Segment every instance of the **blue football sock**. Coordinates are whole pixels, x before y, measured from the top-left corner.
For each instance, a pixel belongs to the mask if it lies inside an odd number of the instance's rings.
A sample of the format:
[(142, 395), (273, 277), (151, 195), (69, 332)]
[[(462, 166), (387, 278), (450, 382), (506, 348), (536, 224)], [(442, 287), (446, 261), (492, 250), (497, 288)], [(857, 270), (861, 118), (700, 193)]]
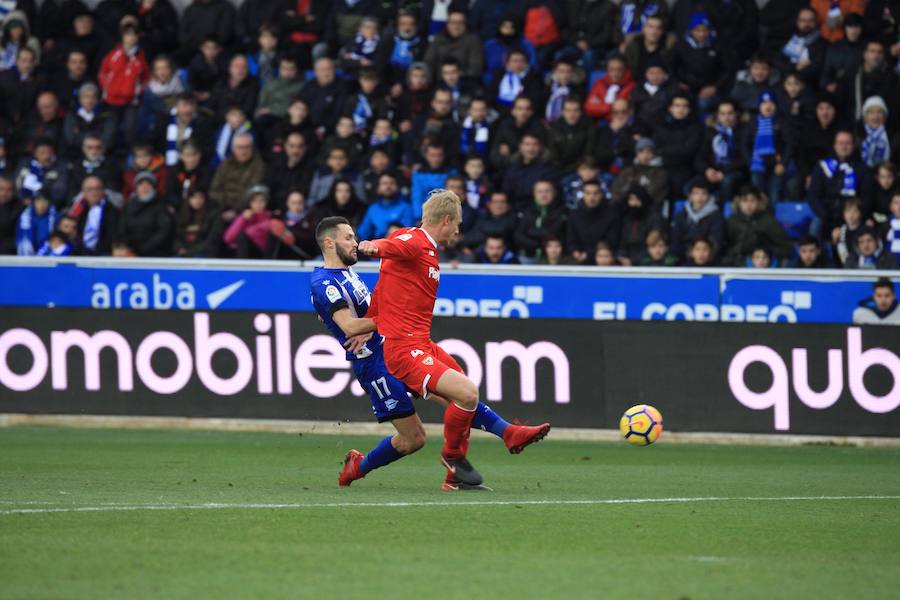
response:
[(403, 457), (404, 455), (397, 451), (393, 446), (391, 442), (393, 436), (387, 436), (380, 441), (369, 453), (365, 455), (359, 466), (360, 470), (363, 474), (386, 465)]
[(482, 402), (479, 402), (472, 423), (472, 428), (478, 428), (491, 433), (501, 438), (505, 430), (510, 424), (501, 417), (489, 407)]

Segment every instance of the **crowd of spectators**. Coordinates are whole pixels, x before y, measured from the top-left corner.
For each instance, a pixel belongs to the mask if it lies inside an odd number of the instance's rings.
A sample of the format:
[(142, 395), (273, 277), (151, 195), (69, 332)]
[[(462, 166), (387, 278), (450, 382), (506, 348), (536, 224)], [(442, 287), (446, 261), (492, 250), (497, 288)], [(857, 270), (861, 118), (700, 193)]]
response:
[[(697, 266), (897, 268), (900, 255), (900, 82), (900, 1), (885, 0), (245, 0), (237, 7), (226, 0), (194, 0), (180, 13), (166, 0), (103, 0), (92, 10), (78, 0), (0, 0), (0, 254), (222, 257), (299, 259), (316, 257), (315, 223), (324, 216), (346, 216), (364, 239), (416, 224), (430, 189), (451, 188), (464, 200), (461, 236), (441, 253), (446, 260), (477, 263)], [(802, 217), (785, 221), (786, 206)]]

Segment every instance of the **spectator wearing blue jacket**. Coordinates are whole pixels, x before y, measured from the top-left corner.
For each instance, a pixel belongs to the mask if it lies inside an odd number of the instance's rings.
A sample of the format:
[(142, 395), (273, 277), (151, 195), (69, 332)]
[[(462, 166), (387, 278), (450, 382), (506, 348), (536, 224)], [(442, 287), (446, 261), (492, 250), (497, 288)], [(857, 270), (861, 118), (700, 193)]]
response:
[(47, 195), (39, 191), (34, 198), (31, 205), (22, 212), (17, 223), (16, 234), (17, 255), (22, 256), (34, 256), (48, 240), (55, 227), (58, 216), (56, 208), (52, 206)]
[(406, 226), (413, 226), (416, 220), (413, 215), (412, 209), (408, 201), (400, 195), (397, 181), (394, 175), (385, 172), (379, 177), (376, 200), (370, 205), (357, 230), (359, 238), (365, 240), (381, 238), (386, 236), (390, 225), (396, 223)]
[(535, 71), (539, 68), (537, 54), (531, 43), (523, 37), (517, 29), (516, 21), (511, 18), (503, 18), (498, 26), (485, 41), (483, 46), (484, 50), (485, 70), (482, 78), (485, 86), (490, 86), (493, 81), (496, 72), (501, 72), (505, 66), (508, 55), (511, 51), (516, 50), (523, 52), (526, 56), (530, 68)]
[(432, 143), (425, 149), (425, 163), (422, 168), (413, 172), (411, 180), (411, 203), (414, 220), (420, 220), (422, 215), (422, 206), (431, 190), (446, 187), (447, 176), (459, 174), (456, 170), (446, 166), (446, 159), (444, 147)]

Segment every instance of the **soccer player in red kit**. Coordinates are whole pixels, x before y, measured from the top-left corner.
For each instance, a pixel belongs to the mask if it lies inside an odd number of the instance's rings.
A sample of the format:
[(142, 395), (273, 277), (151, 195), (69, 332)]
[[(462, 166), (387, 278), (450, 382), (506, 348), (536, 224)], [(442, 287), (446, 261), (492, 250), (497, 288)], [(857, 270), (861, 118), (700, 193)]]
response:
[[(423, 206), (422, 227), (400, 229), (391, 238), (359, 242), (359, 253), (382, 259), (380, 274), (372, 304), (366, 316), (375, 318), (380, 333), (385, 336), (384, 357), (389, 371), (409, 388), (425, 397), (433, 393), (449, 401), (444, 416), (444, 444), (441, 454), (441, 461), (448, 471), (444, 489), (458, 489), (459, 484), (473, 488), (482, 484), (482, 477), (466, 458), (472, 419), (479, 404), (477, 386), (465, 376), (457, 362), (431, 339), (431, 324), (440, 276), (437, 246), (448, 243), (458, 233), (461, 220), (461, 204), (457, 194), (446, 190), (434, 190)], [(546, 423), (539, 426), (510, 429), (511, 440), (504, 439), (511, 451), (520, 451), (525, 445), (541, 439), (550, 431), (550, 425)]]

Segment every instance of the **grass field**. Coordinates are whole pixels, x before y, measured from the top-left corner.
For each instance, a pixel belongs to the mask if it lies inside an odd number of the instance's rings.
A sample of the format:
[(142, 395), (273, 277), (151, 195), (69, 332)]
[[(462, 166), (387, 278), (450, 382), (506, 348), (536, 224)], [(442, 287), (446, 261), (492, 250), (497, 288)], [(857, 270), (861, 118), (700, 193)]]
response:
[(34, 428), (0, 429), (0, 598), (657, 598), (891, 598), (900, 587), (900, 450), (823, 446), (776, 448), (659, 444), (649, 447), (549, 440), (511, 457), (495, 439), (474, 439), (470, 456), (495, 492), (441, 493), (436, 439), (421, 452), (341, 490), (335, 484), (341, 456), (349, 447), (370, 448), (375, 438), (248, 433)]

